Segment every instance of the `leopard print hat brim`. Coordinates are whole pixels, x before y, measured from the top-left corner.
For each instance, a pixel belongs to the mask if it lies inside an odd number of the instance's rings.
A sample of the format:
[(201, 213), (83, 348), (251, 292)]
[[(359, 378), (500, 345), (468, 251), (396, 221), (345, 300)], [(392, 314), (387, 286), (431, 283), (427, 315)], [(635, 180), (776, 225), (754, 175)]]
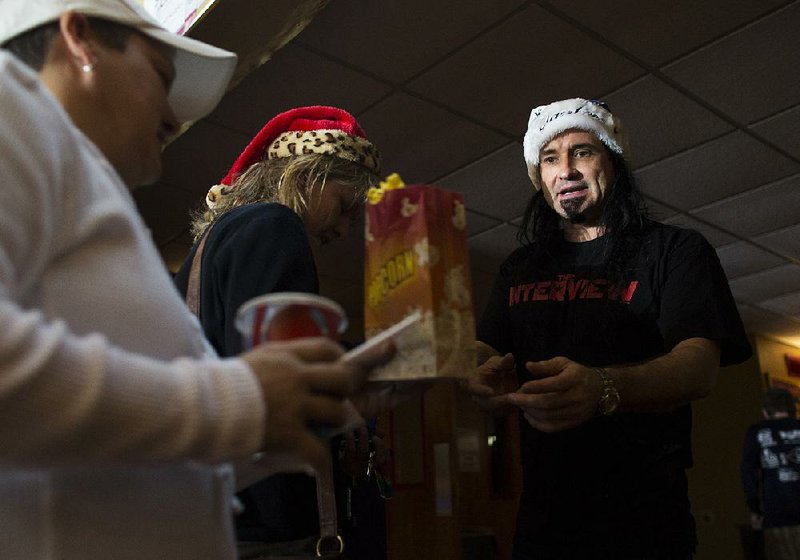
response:
[(281, 134), (270, 146), (268, 152), (268, 159), (291, 157), (302, 154), (324, 154), (336, 156), (362, 165), (377, 175), (380, 175), (380, 154), (372, 143), (363, 138), (348, 134), (338, 129), (322, 129), (309, 131), (292, 131)]

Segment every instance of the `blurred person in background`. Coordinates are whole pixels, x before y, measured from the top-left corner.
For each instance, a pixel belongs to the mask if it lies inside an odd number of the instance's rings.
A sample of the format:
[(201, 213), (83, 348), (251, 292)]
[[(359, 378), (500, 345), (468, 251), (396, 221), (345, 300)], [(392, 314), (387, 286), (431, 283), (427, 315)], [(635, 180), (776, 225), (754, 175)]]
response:
[(741, 478), (748, 508), (751, 513), (751, 527), (756, 530), (763, 530), (765, 552), (767, 560), (800, 560), (800, 421), (796, 416), (796, 400), (788, 390), (780, 388), (770, 388), (764, 396), (762, 410), (763, 420), (749, 427), (745, 436), (741, 465)]

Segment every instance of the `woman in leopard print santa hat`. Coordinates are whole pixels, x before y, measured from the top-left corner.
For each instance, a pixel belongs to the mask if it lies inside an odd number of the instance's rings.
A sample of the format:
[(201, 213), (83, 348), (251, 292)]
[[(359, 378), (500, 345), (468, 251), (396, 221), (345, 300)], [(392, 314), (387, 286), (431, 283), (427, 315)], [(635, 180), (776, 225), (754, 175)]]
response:
[[(312, 106), (292, 109), (273, 117), (244, 149), (220, 184), (211, 188), (206, 198), (207, 208), (195, 215), (192, 228), (196, 243), (174, 279), (179, 289), (186, 297), (194, 255), (199, 255), (199, 289), (191, 289), (196, 295), (196, 307), (205, 335), (221, 356), (235, 356), (243, 350), (240, 336), (233, 323), (237, 308), (253, 297), (281, 291), (317, 293), (319, 288), (311, 243), (315, 240), (323, 244), (345, 235), (362, 212), (368, 188), (377, 185), (380, 168), (380, 155), (351, 113), (335, 107)], [(245, 505), (244, 513), (237, 517), (237, 532), (239, 541), (278, 542), (281, 552), (288, 546), (300, 546), (290, 552), (302, 555), (319, 534), (315, 481), (304, 474), (275, 475), (241, 492), (239, 496)]]

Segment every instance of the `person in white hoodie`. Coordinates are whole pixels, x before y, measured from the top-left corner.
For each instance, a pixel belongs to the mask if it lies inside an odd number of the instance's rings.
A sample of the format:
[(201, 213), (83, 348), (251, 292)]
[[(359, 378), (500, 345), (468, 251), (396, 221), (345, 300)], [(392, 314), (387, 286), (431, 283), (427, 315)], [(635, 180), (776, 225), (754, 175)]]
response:
[(323, 469), (329, 459), (326, 443), (313, 435), (311, 424), (340, 425), (348, 415), (342, 400), (360, 389), (371, 365), (385, 359), (392, 350), (381, 347), (371, 363), (356, 365), (341, 359), (342, 350), (332, 342), (315, 339), (263, 345), (238, 358), (216, 359), (172, 283), (128, 190), (156, 179), (161, 169), (161, 148), (182, 122), (203, 118), (221, 98), (235, 65), (235, 54), (163, 30), (134, 0), (0, 0), (0, 393), (0, 556), (3, 560), (154, 559), (226, 560), (236, 558), (231, 521), (233, 486), (231, 461), (249, 462), (253, 456), (286, 457)]

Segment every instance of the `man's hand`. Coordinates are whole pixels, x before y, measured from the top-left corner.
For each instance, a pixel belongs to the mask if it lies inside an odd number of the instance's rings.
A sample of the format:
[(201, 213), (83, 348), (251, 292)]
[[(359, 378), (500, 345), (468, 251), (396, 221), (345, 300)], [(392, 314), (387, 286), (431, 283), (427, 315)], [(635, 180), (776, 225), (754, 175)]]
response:
[(495, 414), (503, 414), (511, 412), (512, 408), (504, 400), (504, 394), (517, 390), (517, 381), (514, 356), (510, 353), (503, 356), (479, 352), (479, 359), (487, 357), (477, 368), (474, 375), (469, 379), (464, 387), (467, 392), (472, 395), (473, 400), (485, 411)]
[(521, 408), (528, 422), (535, 428), (544, 432), (557, 432), (576, 427), (594, 416), (603, 390), (603, 383), (598, 373), (592, 369), (563, 357), (558, 357), (540, 362), (527, 362), (526, 369), (536, 378), (522, 385), (518, 391), (505, 397), (506, 402)]
[(328, 444), (315, 436), (311, 429), (312, 425), (341, 426), (348, 416), (341, 400), (357, 393), (364, 384), (372, 368), (389, 359), (394, 349), (387, 345), (371, 354), (369, 359), (354, 363), (341, 360), (343, 350), (335, 343), (323, 338), (309, 338), (261, 345), (241, 356), (254, 372), (261, 385), (267, 410), (267, 420), (262, 450), (269, 453), (293, 453), (317, 469), (326, 468), (330, 460)]

